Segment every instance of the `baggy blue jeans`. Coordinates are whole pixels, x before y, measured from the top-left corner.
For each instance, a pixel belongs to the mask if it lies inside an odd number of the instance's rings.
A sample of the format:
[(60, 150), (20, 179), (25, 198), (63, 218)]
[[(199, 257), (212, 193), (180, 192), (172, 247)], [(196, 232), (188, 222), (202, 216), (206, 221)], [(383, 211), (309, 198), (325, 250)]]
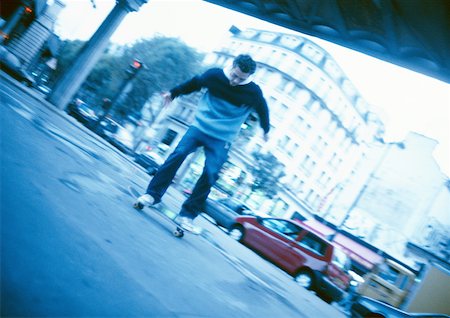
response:
[(218, 179), (220, 170), (227, 158), (230, 146), (230, 142), (214, 138), (205, 134), (195, 127), (190, 127), (175, 149), (160, 167), (147, 187), (146, 193), (150, 194), (156, 202), (160, 202), (162, 197), (167, 190), (181, 165), (189, 154), (193, 153), (198, 147), (203, 147), (206, 157), (203, 171), (194, 188), (191, 195), (187, 198), (183, 204), (180, 212), (180, 216), (185, 216), (194, 219), (203, 210), (205, 202), (210, 192), (212, 187)]

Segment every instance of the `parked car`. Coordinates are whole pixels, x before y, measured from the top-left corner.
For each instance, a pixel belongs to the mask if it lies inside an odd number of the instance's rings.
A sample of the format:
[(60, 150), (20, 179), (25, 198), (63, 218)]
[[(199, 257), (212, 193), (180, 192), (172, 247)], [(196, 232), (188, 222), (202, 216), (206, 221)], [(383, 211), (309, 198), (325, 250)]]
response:
[(117, 123), (114, 130), (113, 128), (113, 132), (109, 131), (104, 131), (104, 138), (114, 146), (121, 151), (126, 154), (133, 155), (133, 142), (134, 138), (130, 131), (124, 127), (118, 124)]
[(80, 99), (76, 98), (72, 102), (68, 104), (67, 109), (67, 113), (85, 126), (90, 127), (96, 122), (98, 118), (95, 113), (85, 102)]
[(32, 76), (25, 71), (22, 66), (21, 63), (17, 57), (11, 53), (4, 47), (0, 46), (0, 69), (14, 78), (18, 81), (30, 87), (34, 85), (35, 81)]
[(136, 163), (137, 163), (146, 169), (147, 173), (151, 175), (154, 175), (158, 169), (163, 163), (164, 162), (164, 158), (160, 155), (157, 153), (153, 151), (146, 151), (142, 153), (136, 154), (134, 159)]
[(350, 265), (350, 260), (347, 255), (336, 246), (311, 231), (301, 227), (294, 221), (278, 218), (267, 218), (251, 216), (236, 217), (236, 222), (231, 226), (230, 236), (241, 242), (292, 276), (303, 287), (313, 291), (326, 302), (339, 301), (349, 286), (351, 278), (348, 272)]
[(104, 117), (106, 118), (101, 119), (100, 123), (96, 123), (96, 124), (93, 130), (100, 136), (103, 138), (107, 139), (110, 135), (115, 133), (118, 129), (119, 124), (115, 121), (108, 117)]
[(49, 87), (44, 84), (41, 84), (36, 86), (37, 90), (41, 92), (46, 95), (50, 93), (51, 92), (51, 88)]
[(233, 198), (225, 198), (216, 200), (207, 199), (205, 209), (205, 213), (211, 217), (215, 221), (217, 225), (221, 226), (229, 230), (236, 222), (236, 217), (243, 215), (254, 215), (254, 213), (243, 203)]
[(365, 296), (361, 296), (352, 304), (351, 309), (351, 318), (367, 318), (371, 317), (376, 318), (400, 318), (417, 317), (438, 318), (450, 318), (448, 315), (435, 313), (409, 313), (387, 304), (382, 302)]
[(400, 306), (408, 296), (416, 280), (416, 274), (410, 270), (393, 260), (386, 259), (383, 263), (378, 264), (371, 271), (364, 275), (364, 282), (358, 286), (357, 292), (361, 295), (376, 299), (396, 307)]

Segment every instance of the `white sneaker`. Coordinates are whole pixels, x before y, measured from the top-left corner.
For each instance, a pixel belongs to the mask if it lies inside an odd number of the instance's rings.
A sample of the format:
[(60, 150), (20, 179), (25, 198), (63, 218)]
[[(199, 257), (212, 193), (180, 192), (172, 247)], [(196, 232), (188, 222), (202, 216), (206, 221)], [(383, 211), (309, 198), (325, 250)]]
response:
[(179, 223), (180, 227), (185, 230), (191, 232), (195, 234), (200, 234), (201, 232), (201, 228), (193, 224), (193, 220), (187, 217), (179, 216), (176, 217), (176, 222)]
[(152, 196), (148, 194), (143, 194), (145, 195), (141, 195), (137, 200), (137, 202), (143, 204), (141, 205), (150, 206), (155, 205), (155, 200)]

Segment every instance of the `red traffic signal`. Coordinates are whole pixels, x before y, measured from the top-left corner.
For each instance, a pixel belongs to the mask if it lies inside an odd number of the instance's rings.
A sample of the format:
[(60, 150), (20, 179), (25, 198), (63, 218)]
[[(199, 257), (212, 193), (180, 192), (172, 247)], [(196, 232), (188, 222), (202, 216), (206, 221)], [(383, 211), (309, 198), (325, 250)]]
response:
[(134, 59), (136, 60), (133, 60), (132, 67), (135, 69), (140, 69), (142, 67), (142, 63), (138, 60)]

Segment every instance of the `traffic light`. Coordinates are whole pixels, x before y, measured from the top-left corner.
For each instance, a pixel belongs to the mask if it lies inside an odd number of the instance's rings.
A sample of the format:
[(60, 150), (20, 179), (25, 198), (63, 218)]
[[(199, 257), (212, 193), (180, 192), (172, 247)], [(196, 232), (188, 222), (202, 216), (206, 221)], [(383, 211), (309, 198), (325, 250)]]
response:
[(137, 59), (133, 60), (133, 62), (132, 67), (136, 69), (140, 69), (142, 67), (142, 63), (138, 60)]
[(130, 77), (134, 77), (137, 73), (139, 70), (143, 68), (143, 63), (137, 59), (133, 59), (132, 63), (129, 66), (127, 72), (130, 76)]

